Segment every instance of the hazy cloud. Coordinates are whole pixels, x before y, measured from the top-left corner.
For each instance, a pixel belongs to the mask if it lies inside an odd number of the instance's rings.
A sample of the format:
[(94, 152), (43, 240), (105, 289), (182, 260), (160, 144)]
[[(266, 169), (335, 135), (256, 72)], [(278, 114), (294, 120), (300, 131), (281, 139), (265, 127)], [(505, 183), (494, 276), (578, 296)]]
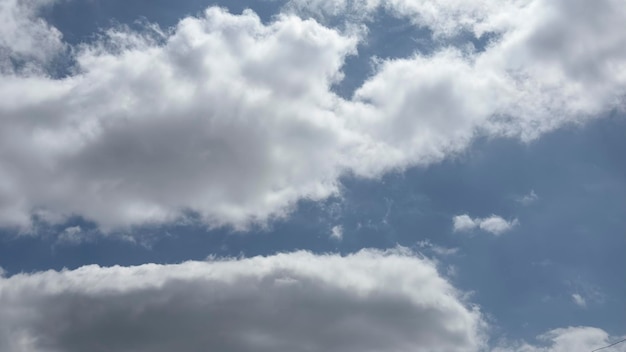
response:
[(333, 239), (340, 241), (343, 239), (343, 228), (341, 225), (337, 225), (337, 226), (332, 227), (330, 237)]
[(532, 189), (530, 193), (518, 198), (517, 199), (518, 202), (525, 206), (529, 205), (533, 203), (539, 199), (539, 196), (535, 193), (534, 189), (533, 191)]
[(575, 304), (581, 307), (585, 308), (587, 304), (586, 300), (580, 294), (576, 293), (572, 294), (572, 299)]
[[(552, 330), (538, 337), (539, 341), (543, 342), (546, 346), (542, 346), (532, 345), (525, 342), (521, 342), (498, 347), (492, 350), (494, 352), (588, 352), (601, 347), (608, 346), (618, 338), (611, 338), (608, 333), (600, 329), (592, 327), (569, 327)], [(602, 350), (608, 352), (613, 352), (624, 351), (623, 346), (616, 346)]]

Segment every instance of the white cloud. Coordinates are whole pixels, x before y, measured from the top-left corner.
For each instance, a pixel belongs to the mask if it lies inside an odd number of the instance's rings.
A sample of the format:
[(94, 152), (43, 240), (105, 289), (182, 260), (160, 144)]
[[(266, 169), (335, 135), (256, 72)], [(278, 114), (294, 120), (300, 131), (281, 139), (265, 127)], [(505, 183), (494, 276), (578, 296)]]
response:
[(580, 294), (576, 293), (572, 294), (572, 299), (575, 304), (581, 307), (585, 308), (587, 304), (586, 300)]
[(578, 278), (574, 280), (567, 280), (566, 283), (574, 293), (571, 297), (572, 297), (573, 302), (582, 307), (592, 304), (602, 304), (606, 302), (606, 296), (599, 287), (588, 281)]
[[(342, 78), (341, 68), (347, 55), (353, 54), (360, 38), (296, 16), (282, 15), (265, 25), (252, 12), (234, 16), (212, 7), (200, 18), (186, 18), (159, 40), (123, 29), (109, 31), (109, 38), (75, 49), (76, 75), (56, 81), (44, 75), (3, 73), (0, 88), (0, 226), (29, 227), (33, 216), (56, 223), (76, 214), (98, 223), (104, 230), (175, 221), (194, 213), (209, 226), (231, 225), (238, 228), (288, 214), (299, 199), (319, 200), (338, 193), (338, 178), (347, 173), (362, 177), (377, 177), (386, 172), (435, 162), (465, 149), (477, 135), (517, 137), (529, 141), (564, 124), (582, 122), (623, 106), (626, 89), (626, 32), (617, 30), (626, 20), (626, 8), (620, 0), (581, 1), (467, 1), (385, 2), (384, 7), (398, 16), (407, 16), (443, 35), (459, 26), (478, 33), (488, 31), (498, 34), (484, 52), (447, 47), (431, 54), (379, 62), (376, 73), (360, 87), (350, 101), (332, 94), (331, 85)], [(11, 54), (42, 60), (54, 55), (61, 40), (57, 31), (12, 0), (0, 7), (1, 17), (17, 18), (16, 23), (36, 23), (21, 33), (28, 38), (54, 44), (4, 45)], [(497, 234), (506, 231), (516, 224), (494, 216), (472, 225)], [(23, 24), (3, 26), (8, 33)], [(382, 6), (376, 0), (363, 6)], [(333, 3), (343, 12), (341, 1)]]
[(330, 237), (333, 239), (340, 241), (343, 239), (343, 228), (341, 225), (337, 225), (332, 227)]
[(530, 190), (532, 191), (528, 194), (521, 197), (517, 198), (517, 201), (523, 205), (527, 206), (533, 203), (539, 199), (539, 197), (535, 192), (534, 190)]
[(472, 218), (466, 214), (453, 216), (453, 230), (456, 232), (464, 232), (473, 230), (477, 228), (495, 235), (499, 235), (509, 231), (516, 226), (519, 225), (519, 221), (516, 219), (509, 221), (497, 215), (492, 215), (486, 218)]
[(453, 227), (454, 231), (469, 231), (474, 229), (478, 226), (475, 220), (470, 217), (469, 215), (465, 214), (461, 215), (455, 216), (453, 218)]
[(382, 10), (399, 17), (408, 19), (416, 25), (430, 28), (438, 36), (450, 36), (458, 33), (463, 30), (473, 30), (477, 27), (484, 26), (494, 16), (500, 13), (504, 7), (511, 7), (516, 6), (515, 1), (481, 0), (468, 1), (460, 0), (426, 0), (422, 1), (404, 0), (289, 0), (285, 6), (286, 10), (300, 14), (314, 16), (323, 21), (333, 18), (342, 18), (351, 22), (359, 22), (371, 20), (375, 12)]
[[(505, 346), (501, 346), (492, 350), (492, 352), (588, 352), (611, 344), (614, 340), (604, 331), (600, 329), (592, 327), (570, 327), (552, 330), (543, 335), (539, 336), (539, 340), (545, 343), (548, 346), (537, 346), (522, 342)], [(614, 352), (623, 351), (623, 346), (616, 346), (602, 350), (608, 352)]]
[(484, 346), (484, 323), (479, 312), (462, 301), (460, 293), (438, 274), (433, 262), (413, 256), (404, 249), (385, 252), (368, 250), (344, 257), (337, 255), (318, 255), (302, 252), (237, 260), (219, 260), (168, 265), (149, 264), (136, 267), (110, 267), (88, 266), (69, 271), (22, 274), (0, 279), (0, 350), (8, 352), (136, 351), (306, 351), (475, 351)]
[(491, 233), (497, 235), (510, 231), (511, 229), (519, 224), (519, 220), (515, 219), (511, 221), (508, 221), (499, 216), (493, 215), (487, 218), (480, 219), (479, 224), (480, 229)]
[(41, 8), (49, 6), (57, 0), (3, 0), (0, 4), (0, 73), (14, 73), (14, 66), (11, 60), (16, 60), (26, 65), (21, 71), (38, 70), (37, 66), (46, 63), (56, 55), (64, 46), (61, 33), (37, 16)]
[(34, 210), (45, 209), (45, 219), (57, 221), (71, 214), (79, 214), (95, 221), (106, 229), (175, 220), (189, 211), (198, 213), (207, 224), (240, 226), (285, 214), (299, 198), (322, 199), (337, 191), (337, 178), (343, 165), (341, 150), (348, 152), (355, 139), (330, 110), (337, 102), (328, 87), (339, 78), (343, 57), (353, 51), (356, 40), (313, 22), (285, 16), (265, 27), (251, 11), (236, 17), (216, 8), (209, 8), (203, 18), (188, 18), (182, 21), (162, 46), (133, 33), (111, 32), (108, 42), (82, 48), (77, 58), (82, 73), (64, 80), (53, 80), (43, 77), (4, 77), (0, 84), (2, 122), (0, 146), (4, 152), (0, 157), (0, 224), (27, 226)]

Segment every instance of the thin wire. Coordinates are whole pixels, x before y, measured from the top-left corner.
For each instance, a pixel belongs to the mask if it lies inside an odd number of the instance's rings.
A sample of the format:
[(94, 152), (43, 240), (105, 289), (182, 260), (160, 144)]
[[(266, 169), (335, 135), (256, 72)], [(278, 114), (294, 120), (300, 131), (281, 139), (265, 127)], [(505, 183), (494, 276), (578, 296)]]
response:
[(620, 341), (618, 341), (610, 345), (599, 348), (592, 351), (590, 352), (593, 352), (608, 348), (614, 346), (623, 342), (626, 342), (626, 339)]

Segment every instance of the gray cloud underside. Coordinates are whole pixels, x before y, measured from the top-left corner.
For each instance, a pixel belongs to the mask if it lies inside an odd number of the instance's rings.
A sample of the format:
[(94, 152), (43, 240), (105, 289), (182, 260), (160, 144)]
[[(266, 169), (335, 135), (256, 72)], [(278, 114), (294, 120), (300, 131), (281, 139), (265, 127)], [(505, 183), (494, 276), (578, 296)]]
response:
[[(435, 263), (400, 248), (389, 251), (365, 250), (349, 256), (322, 255), (300, 252), (244, 259), (227, 259), (169, 265), (148, 264), (135, 267), (111, 267), (87, 266), (74, 270), (40, 272), (0, 278), (0, 349), (4, 352), (78, 352), (89, 351), (108, 352), (279, 351), (336, 352), (365, 351), (392, 352), (417, 351), (432, 352), (477, 351), (510, 352), (588, 352), (618, 339), (595, 327), (571, 327), (552, 330), (539, 337), (540, 346), (521, 341), (494, 341), (488, 346), (489, 328), (478, 308), (466, 301), (466, 295), (456, 289), (436, 271)], [(624, 351), (617, 346), (607, 352)]]
[[(123, 28), (109, 30), (107, 37), (71, 50), (77, 63), (73, 76), (55, 80), (43, 74), (48, 61), (65, 49), (59, 33), (36, 16), (36, 6), (50, 1), (21, 3), (9, 1), (0, 6), (0, 28), (1, 38), (17, 33), (12, 41), (0, 41), (0, 225), (29, 229), (33, 215), (50, 222), (60, 222), (72, 215), (81, 215), (98, 223), (104, 230), (174, 221), (194, 212), (208, 225), (243, 227), (287, 214), (299, 199), (321, 200), (338, 192), (338, 178), (345, 173), (367, 178), (418, 164), (427, 165), (465, 149), (477, 135), (506, 136), (530, 140), (567, 123), (579, 123), (623, 107), (626, 84), (626, 32), (618, 30), (626, 21), (626, 6), (623, 0), (573, 1), (549, 0), (461, 2), (456, 1), (424, 2), (425, 6), (399, 1), (350, 2), (355, 6), (342, 8), (341, 0), (334, 9), (363, 12), (380, 5), (395, 15), (409, 18), (417, 25), (431, 27), (442, 40), (459, 30), (496, 34), (484, 52), (445, 46), (436, 53), (380, 62), (375, 73), (347, 100), (332, 93), (331, 86), (343, 78), (341, 69), (347, 55), (354, 55), (363, 36), (358, 32), (343, 32), (300, 17), (293, 10), (264, 25), (252, 11), (235, 16), (213, 7), (197, 18), (185, 18), (172, 30), (137, 33)], [(24, 67), (11, 66), (16, 59), (30, 63)]]
[(400, 249), (389, 252), (363, 251), (346, 257), (299, 252), (247, 259), (184, 263), (179, 265), (150, 265), (105, 268), (90, 266), (71, 271), (24, 274), (0, 279), (0, 350), (8, 352), (163, 351), (475, 351), (484, 344), (484, 323), (480, 312), (464, 303), (460, 293), (438, 274), (433, 263)]

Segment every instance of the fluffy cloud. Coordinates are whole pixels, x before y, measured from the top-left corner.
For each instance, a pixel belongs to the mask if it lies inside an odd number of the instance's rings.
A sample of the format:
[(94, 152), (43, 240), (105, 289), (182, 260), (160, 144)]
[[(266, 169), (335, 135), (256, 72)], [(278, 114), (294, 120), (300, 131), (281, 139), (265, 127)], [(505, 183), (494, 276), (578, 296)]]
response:
[(89, 266), (70, 271), (22, 274), (0, 279), (0, 350), (8, 352), (136, 351), (185, 351), (206, 350), (229, 351), (476, 351), (484, 346), (484, 323), (479, 312), (462, 301), (457, 290), (438, 274), (433, 263), (399, 249), (388, 252), (366, 250), (349, 256), (319, 255), (303, 252), (236, 260), (216, 260), (205, 262), (189, 262), (177, 265), (150, 265), (105, 268)]
[[(348, 174), (367, 178), (415, 165), (427, 165), (464, 150), (477, 135), (517, 137), (528, 141), (567, 123), (582, 122), (623, 106), (626, 89), (626, 33), (617, 30), (626, 20), (626, 8), (622, 0), (576, 1), (441, 1), (411, 2), (400, 1), (334, 2), (339, 14), (359, 6), (367, 9), (381, 7), (444, 35), (457, 30), (451, 23), (474, 33), (492, 32), (495, 38), (482, 53), (445, 45), (435, 53), (379, 62), (375, 73), (347, 100), (335, 95), (330, 87), (343, 77), (341, 70), (346, 56), (354, 54), (361, 38), (294, 15), (278, 15), (273, 23), (263, 24), (252, 11), (235, 16), (211, 7), (201, 17), (184, 19), (174, 28), (151, 35), (122, 29), (110, 30), (107, 37), (75, 49), (74, 76), (54, 80), (44, 75), (4, 70), (0, 85), (0, 226), (28, 227), (34, 218), (60, 223), (69, 216), (80, 215), (98, 223), (104, 230), (175, 221), (192, 214), (211, 226), (230, 225), (241, 228), (287, 214), (300, 199), (320, 200), (338, 192), (339, 177)], [(54, 55), (62, 43), (58, 31), (35, 17), (36, 9), (11, 0), (0, 6), (1, 17), (14, 19), (2, 28), (3, 38), (25, 26), (23, 45), (1, 43), (5, 57), (30, 57), (36, 63)], [(494, 233), (504, 232), (513, 225), (495, 217), (474, 225)]]
[(43, 7), (50, 6), (56, 0), (3, 0), (0, 4), (0, 73), (9, 73), (15, 70), (13, 62), (17, 62), (24, 73), (33, 70), (38, 71), (37, 66), (46, 63), (54, 57), (64, 46), (61, 33), (38, 17), (39, 10)]
[(300, 198), (321, 199), (335, 192), (344, 148), (348, 154), (354, 139), (332, 112), (337, 97), (329, 93), (329, 85), (341, 77), (339, 69), (345, 56), (354, 51), (356, 40), (315, 23), (294, 17), (282, 17), (267, 27), (251, 11), (236, 17), (216, 8), (209, 8), (203, 18), (187, 18), (159, 45), (153, 37), (122, 31), (111, 31), (106, 41), (83, 47), (76, 58), (81, 73), (63, 80), (35, 77), (5, 76), (0, 83), (2, 124), (0, 166), (0, 224), (26, 226), (33, 213), (51, 222), (72, 214), (81, 214), (107, 228), (175, 220), (187, 212), (195, 212), (211, 225), (231, 224), (243, 226), (250, 221), (281, 215)]
[[(493, 349), (493, 352), (588, 352), (611, 344), (614, 340), (609, 337), (608, 333), (600, 329), (591, 327), (570, 327), (566, 328), (556, 329), (542, 335), (538, 339), (548, 346), (538, 346), (525, 343), (519, 343), (512, 346), (503, 346)], [(615, 352), (624, 351), (624, 346), (616, 346), (602, 350), (608, 352)]]
[(470, 231), (477, 228), (495, 235), (499, 235), (509, 231), (520, 223), (517, 219), (509, 221), (497, 215), (492, 215), (486, 218), (472, 218), (466, 214), (453, 217), (453, 230), (459, 232)]

